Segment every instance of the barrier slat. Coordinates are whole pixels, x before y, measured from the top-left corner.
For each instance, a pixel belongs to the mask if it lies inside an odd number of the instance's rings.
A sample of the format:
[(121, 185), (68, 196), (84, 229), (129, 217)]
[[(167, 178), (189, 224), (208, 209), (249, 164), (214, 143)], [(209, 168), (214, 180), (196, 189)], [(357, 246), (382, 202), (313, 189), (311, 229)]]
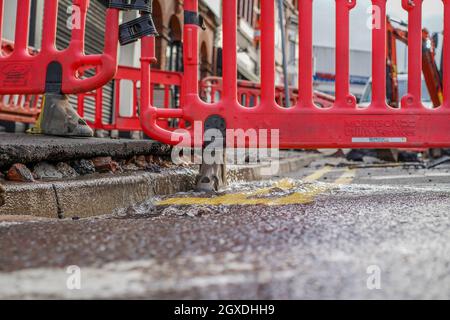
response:
[[(212, 103), (219, 102), (215, 100), (217, 91), (222, 96), (224, 80), (223, 78), (211, 76), (203, 79), (200, 83), (200, 93), (204, 101), (209, 101), (210, 99)], [(243, 80), (237, 80), (237, 93), (239, 97), (246, 96), (246, 101), (249, 102), (252, 97), (256, 105), (262, 94), (261, 84)], [(322, 108), (328, 108), (332, 107), (335, 101), (334, 97), (315, 91), (314, 92), (313, 97), (314, 103)], [(275, 89), (277, 102), (280, 106), (284, 105), (285, 95), (285, 91), (283, 86), (276, 86)], [(295, 88), (290, 88), (289, 92), (290, 92), (291, 105), (295, 105), (298, 100), (299, 91)], [(247, 103), (243, 106), (247, 108), (251, 106)]]
[[(186, 79), (185, 86), (186, 94), (195, 96), (198, 92), (198, 67), (199, 63), (198, 50), (198, 30), (199, 26), (195, 24), (189, 24), (185, 23), (183, 33), (183, 45), (184, 53), (183, 57), (184, 61), (184, 71), (186, 76), (185, 79)], [(193, 15), (198, 13), (198, 0), (184, 0), (185, 11), (189, 12)]]
[(58, 0), (46, 0), (44, 6), (44, 16), (42, 32), (42, 36), (41, 53), (43, 54), (47, 54), (55, 49), (56, 34), (57, 24), (58, 4)]
[(450, 47), (449, 43), (450, 39), (450, 0), (443, 0), (444, 6), (444, 36), (443, 59), (443, 103), (442, 108), (446, 109), (450, 109)]
[[(29, 25), (30, 4), (30, 0), (22, 0), (17, 4), (18, 8), (16, 12), (16, 18), (15, 35), (14, 48), (13, 55), (15, 59), (20, 59), (20, 57), (24, 55), (28, 55), (28, 47)], [(22, 7), (19, 9), (19, 5)]]
[(299, 20), (299, 73), (298, 71), (299, 79), (299, 88), (301, 88), (299, 95), (299, 106), (302, 108), (309, 108), (313, 106), (313, 92), (312, 83), (313, 79), (312, 70), (312, 62), (313, 58), (312, 45), (312, 17), (313, 9), (312, 0), (301, 0), (299, 3), (299, 15), (302, 17)]
[(341, 108), (356, 108), (356, 98), (350, 94), (349, 71), (349, 64), (350, 60), (349, 53), (349, 15), (350, 11), (356, 4), (356, 0), (336, 0), (336, 57), (335, 61), (336, 77), (335, 85), (336, 97), (336, 107)]
[(386, 101), (386, 0), (372, 0), (373, 17), (372, 34), (372, 102), (370, 108), (373, 109), (379, 109), (384, 110), (388, 108)]
[(3, 32), (3, 12), (4, 4), (3, 0), (0, 0), (0, 59), (2, 58), (3, 54), (2, 46)]
[[(223, 87), (226, 99), (227, 99), (235, 105), (237, 100), (237, 90), (236, 86), (237, 80), (237, 39), (236, 28), (230, 28), (223, 28), (223, 66), (227, 66), (223, 68), (224, 87)], [(237, 0), (228, 0), (226, 4), (223, 7), (223, 21), (230, 21), (230, 26), (237, 26)]]
[(421, 101), (422, 99), (422, 20), (422, 0), (416, 0), (412, 1), (408, 0), (402, 0), (402, 5), (404, 9), (408, 11), (408, 94), (404, 97), (402, 97), (402, 106), (409, 109), (414, 108), (423, 108)]
[(78, 6), (80, 14), (79, 22), (79, 26), (72, 26), (72, 35), (71, 39), (68, 50), (72, 50), (81, 54), (84, 53), (84, 45), (85, 29), (87, 12), (89, 5), (89, 0), (85, 1), (79, 0), (74, 0), (73, 4)]
[(272, 109), (275, 102), (275, 24), (275, 1), (271, 0), (261, 0), (261, 89), (261, 100), (260, 109), (264, 110), (268, 109)]

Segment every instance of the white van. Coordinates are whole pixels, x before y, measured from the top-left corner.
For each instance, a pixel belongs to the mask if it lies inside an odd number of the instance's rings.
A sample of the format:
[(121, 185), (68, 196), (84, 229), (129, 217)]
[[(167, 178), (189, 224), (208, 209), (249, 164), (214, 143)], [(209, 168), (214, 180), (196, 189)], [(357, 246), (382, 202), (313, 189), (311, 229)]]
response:
[[(364, 107), (369, 106), (371, 101), (372, 95), (372, 78), (370, 78), (367, 83), (364, 90), (360, 101), (359, 106)], [(398, 91), (400, 99), (407, 94), (407, 78), (408, 78), (407, 74), (398, 74)], [(429, 108), (433, 108), (433, 104), (431, 100), (425, 80), (422, 77), (422, 102), (425, 107)]]

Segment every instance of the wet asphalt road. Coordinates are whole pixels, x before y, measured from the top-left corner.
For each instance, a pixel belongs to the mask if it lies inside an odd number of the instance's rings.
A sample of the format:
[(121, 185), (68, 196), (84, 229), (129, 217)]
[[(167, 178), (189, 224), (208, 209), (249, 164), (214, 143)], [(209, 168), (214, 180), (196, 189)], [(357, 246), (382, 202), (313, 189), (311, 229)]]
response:
[[(27, 221), (8, 218), (0, 219), (0, 298), (93, 298), (290, 299), (345, 299), (450, 298), (450, 167), (428, 170), (413, 168), (358, 168), (338, 167), (328, 159), (314, 163), (308, 168), (273, 181), (233, 185), (217, 197), (215, 206), (205, 195), (184, 194), (176, 196), (181, 205), (163, 205), (155, 207), (150, 203), (108, 216), (74, 221), (38, 220)], [(81, 290), (69, 290), (67, 268), (73, 265), (80, 268)], [(267, 204), (243, 204), (243, 194), (248, 201), (267, 201)], [(292, 199), (289, 203), (275, 204), (277, 199)], [(195, 204), (182, 204), (187, 199)]]

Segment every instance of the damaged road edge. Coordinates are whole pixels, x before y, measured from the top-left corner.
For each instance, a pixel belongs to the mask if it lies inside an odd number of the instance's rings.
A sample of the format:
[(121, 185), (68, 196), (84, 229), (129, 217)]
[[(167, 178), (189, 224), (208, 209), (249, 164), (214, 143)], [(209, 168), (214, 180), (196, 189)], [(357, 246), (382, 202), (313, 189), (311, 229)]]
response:
[(5, 203), (5, 196), (6, 190), (2, 184), (0, 182), (0, 207), (4, 205)]

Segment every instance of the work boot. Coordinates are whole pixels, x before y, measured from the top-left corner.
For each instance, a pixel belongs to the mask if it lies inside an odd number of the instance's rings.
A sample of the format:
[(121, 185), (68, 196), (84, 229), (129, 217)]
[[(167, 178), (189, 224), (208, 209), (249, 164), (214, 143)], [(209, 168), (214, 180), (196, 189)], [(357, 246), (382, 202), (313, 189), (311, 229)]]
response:
[(93, 137), (94, 134), (92, 129), (87, 124), (85, 120), (83, 120), (71, 106), (67, 95), (51, 93), (48, 93), (44, 95), (43, 107), (35, 126), (27, 132), (27, 133), (72, 137)]

